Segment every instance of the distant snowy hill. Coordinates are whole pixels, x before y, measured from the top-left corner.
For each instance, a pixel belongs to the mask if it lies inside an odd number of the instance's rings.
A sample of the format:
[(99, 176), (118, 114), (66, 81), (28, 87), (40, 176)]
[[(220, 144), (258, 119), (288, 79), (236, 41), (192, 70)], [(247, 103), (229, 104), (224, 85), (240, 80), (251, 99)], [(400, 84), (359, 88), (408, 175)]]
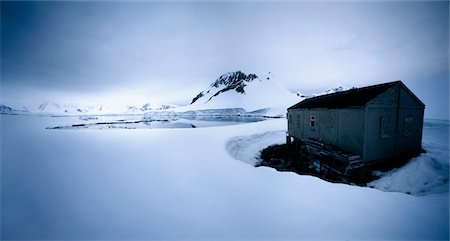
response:
[[(270, 72), (262, 77), (252, 73), (246, 75), (243, 71), (227, 72), (222, 75), (210, 84), (209, 87), (199, 93), (185, 106), (180, 106), (169, 104), (147, 103), (130, 105), (118, 103), (109, 103), (105, 104), (80, 102), (66, 103), (51, 101), (46, 101), (38, 104), (28, 105), (18, 104), (12, 105), (8, 104), (0, 106), (0, 113), (29, 113), (57, 115), (91, 115), (114, 114), (127, 114), (154, 113), (159, 111), (179, 113), (196, 113), (205, 114), (200, 110), (215, 110), (215, 114), (229, 115), (230, 110), (240, 109), (245, 115), (257, 115), (277, 117), (284, 116), (287, 108), (309, 97), (300, 93), (292, 93), (278, 83)], [(314, 96), (333, 93), (346, 90), (345, 87), (339, 86), (337, 87), (328, 89), (321, 93), (311, 95)]]
[(166, 104), (161, 105), (157, 104), (147, 103), (142, 105), (108, 104), (77, 103), (62, 103), (50, 101), (46, 101), (36, 105), (30, 105), (21, 107), (21, 109), (14, 107), (20, 105), (0, 105), (0, 113), (9, 114), (33, 113), (38, 114), (65, 115), (90, 115), (113, 114), (123, 114), (144, 113), (150, 111), (161, 110), (165, 110), (177, 107), (176, 105)]
[(318, 96), (322, 95), (335, 93), (337, 92), (341, 92), (346, 90), (349, 89), (342, 86), (337, 86), (339, 87), (331, 88), (330, 88), (326, 90), (323, 92), (317, 94), (313, 94), (313, 96)]
[(7, 114), (23, 114), (29, 112), (26, 110), (17, 109), (1, 104), (0, 104), (0, 113)]
[(297, 92), (296, 95), (301, 98), (308, 98), (323, 95), (339, 92), (343, 91), (348, 90), (348, 88), (341, 86), (337, 86), (339, 87), (330, 88), (325, 90), (325, 91), (318, 93), (314, 93), (310, 96), (304, 94), (300, 92)]
[(299, 97), (287, 90), (274, 80), (270, 72), (265, 76), (261, 78), (255, 74), (246, 74), (240, 71), (225, 73), (216, 80), (206, 89), (202, 91), (192, 99), (191, 104), (183, 109), (191, 109), (195, 110), (202, 109), (215, 109), (238, 108), (242, 108), (248, 111), (252, 111), (264, 109), (278, 109), (285, 112), (286, 108), (300, 101)]
[(31, 108), (34, 112), (49, 113), (61, 114), (68, 113), (66, 114), (84, 113), (88, 113), (90, 109), (91, 110), (94, 110), (95, 107), (89, 106), (84, 106), (74, 103), (65, 104), (52, 102), (50, 101), (45, 101), (36, 108)]
[(169, 104), (163, 104), (161, 105), (157, 104), (147, 103), (143, 105), (138, 109), (141, 111), (148, 111), (161, 110), (165, 110), (174, 108), (178, 107), (177, 105)]

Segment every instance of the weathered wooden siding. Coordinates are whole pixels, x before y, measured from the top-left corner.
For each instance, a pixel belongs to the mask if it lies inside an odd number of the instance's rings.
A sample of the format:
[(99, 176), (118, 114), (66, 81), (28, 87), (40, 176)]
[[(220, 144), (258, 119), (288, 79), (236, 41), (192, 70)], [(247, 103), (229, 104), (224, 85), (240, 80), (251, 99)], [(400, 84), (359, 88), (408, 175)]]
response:
[(353, 109), (338, 109), (338, 141), (336, 145), (345, 151), (352, 153), (361, 155), (363, 154), (364, 144), (365, 116), (363, 108), (357, 108)]
[[(321, 131), (320, 120), (322, 119), (320, 115), (322, 111), (318, 109), (312, 110), (294, 109), (289, 111), (287, 116), (292, 118), (291, 124), (288, 127), (288, 131), (290, 135), (300, 139), (305, 138), (305, 139), (309, 138), (313, 138), (317, 139), (321, 138)], [(314, 116), (315, 127), (311, 128), (310, 124), (310, 120), (311, 116)], [(333, 124), (328, 124), (331, 125)]]
[(300, 139), (302, 135), (302, 128), (303, 130), (302, 124), (303, 126), (301, 119), (302, 121), (302, 110), (294, 109), (292, 110), (288, 110), (288, 131), (289, 135), (294, 137)]
[(423, 120), (424, 110), (419, 102), (414, 98), (411, 95), (408, 91), (401, 87), (400, 92), (400, 98), (399, 102), (400, 106), (398, 116), (398, 122), (396, 146), (396, 153), (400, 155), (404, 154), (413, 153), (420, 151), (421, 145), (423, 125)]
[(369, 162), (374, 161), (381, 160), (392, 157), (412, 153), (416, 153), (420, 151), (421, 145), (423, 121), (423, 107), (401, 84), (390, 89), (373, 100), (366, 105), (366, 119), (367, 127), (365, 133), (364, 160)]
[(322, 109), (324, 110), (320, 110), (320, 122), (317, 123), (319, 128), (320, 134), (320, 138), (329, 143), (338, 143), (338, 110), (334, 109)]
[(363, 158), (366, 161), (373, 161), (385, 158), (394, 155), (395, 147), (395, 140), (397, 111), (396, 107), (389, 108), (389, 107), (381, 108), (383, 107), (377, 107), (373, 108), (369, 107), (366, 111), (367, 127), (365, 133), (365, 142)]
[(369, 162), (392, 156), (395, 154), (395, 140), (397, 120), (398, 90), (399, 90), (398, 85), (388, 90), (371, 101), (366, 106), (366, 122), (367, 127), (365, 131), (365, 139), (363, 159)]
[[(307, 138), (319, 139), (342, 148), (343, 150), (357, 154), (362, 154), (364, 141), (364, 109), (360, 108), (353, 109), (299, 109), (289, 110), (288, 117), (288, 131), (291, 136), (301, 139), (309, 139)], [(314, 116), (314, 128), (311, 127), (311, 116)]]
[[(308, 138), (321, 139), (320, 128), (321, 119), (320, 114), (320, 110), (318, 109), (314, 109), (312, 110), (303, 110), (302, 121), (303, 126), (302, 124), (303, 130), (302, 128), (303, 133), (301, 133), (303, 137)], [(313, 115), (315, 119), (314, 124), (314, 128), (310, 128), (310, 119)]]

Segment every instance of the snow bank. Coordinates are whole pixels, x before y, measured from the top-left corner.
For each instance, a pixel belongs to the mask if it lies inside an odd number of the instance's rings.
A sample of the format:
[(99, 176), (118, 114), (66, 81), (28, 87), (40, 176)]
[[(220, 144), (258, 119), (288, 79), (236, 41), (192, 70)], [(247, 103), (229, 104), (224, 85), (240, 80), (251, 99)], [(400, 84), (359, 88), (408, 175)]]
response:
[(432, 193), (443, 193), (448, 192), (449, 184), (448, 185), (449, 178), (448, 174), (449, 170), (449, 164), (444, 162), (440, 158), (436, 158), (435, 153), (431, 154), (423, 154), (418, 157), (413, 159), (406, 165), (398, 169), (392, 170), (387, 173), (381, 174), (381, 178), (368, 184), (370, 186), (383, 191), (390, 191), (401, 192), (416, 195), (424, 195)]
[(260, 161), (258, 157), (261, 151), (265, 148), (271, 145), (277, 144), (281, 144), (285, 143), (286, 131), (273, 131), (259, 134), (255, 134), (250, 136), (244, 136), (234, 137), (230, 139), (226, 145), (226, 148), (229, 154), (236, 159), (244, 162), (253, 166), (255, 166)]

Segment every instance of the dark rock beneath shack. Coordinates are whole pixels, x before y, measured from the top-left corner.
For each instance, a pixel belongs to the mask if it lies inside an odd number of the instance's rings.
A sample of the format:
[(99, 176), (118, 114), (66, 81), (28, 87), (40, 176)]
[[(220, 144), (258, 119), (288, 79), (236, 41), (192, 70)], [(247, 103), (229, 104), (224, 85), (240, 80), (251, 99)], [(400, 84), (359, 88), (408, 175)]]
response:
[(351, 175), (346, 176), (333, 173), (321, 173), (317, 171), (301, 161), (294, 155), (294, 151), (285, 144), (273, 145), (262, 150), (260, 154), (260, 162), (255, 166), (257, 167), (264, 166), (273, 168), (279, 171), (289, 171), (294, 172), (300, 175), (308, 175), (315, 176), (327, 181), (334, 183), (340, 183), (353, 184), (361, 186), (366, 186), (366, 184), (379, 178), (371, 173), (373, 170), (366, 167), (357, 169), (352, 171)]

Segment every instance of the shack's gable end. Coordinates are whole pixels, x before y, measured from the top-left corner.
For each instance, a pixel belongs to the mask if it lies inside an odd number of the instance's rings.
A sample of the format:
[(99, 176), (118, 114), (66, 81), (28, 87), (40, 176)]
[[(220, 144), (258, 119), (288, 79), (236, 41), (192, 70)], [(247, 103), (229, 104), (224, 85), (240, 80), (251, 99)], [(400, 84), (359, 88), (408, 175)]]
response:
[(366, 103), (366, 106), (371, 107), (395, 107), (399, 106), (402, 107), (415, 108), (424, 109), (425, 105), (401, 82), (395, 82), (396, 84), (387, 89), (371, 100)]
[(399, 103), (401, 107), (408, 107), (424, 109), (425, 108), (425, 104), (421, 101), (420, 100), (417, 96), (413, 94), (413, 92), (408, 89), (404, 84), (401, 84), (400, 93), (400, 99)]
[(390, 88), (381, 93), (368, 102), (367, 102), (365, 106), (370, 108), (377, 107), (396, 108), (398, 104), (399, 100), (399, 94), (400, 84), (393, 86)]
[(404, 84), (400, 83), (386, 91), (367, 103), (366, 108), (366, 122), (364, 150), (364, 160), (369, 162), (381, 160), (396, 156), (407, 155), (420, 152), (421, 145), (423, 124), (424, 105)]

